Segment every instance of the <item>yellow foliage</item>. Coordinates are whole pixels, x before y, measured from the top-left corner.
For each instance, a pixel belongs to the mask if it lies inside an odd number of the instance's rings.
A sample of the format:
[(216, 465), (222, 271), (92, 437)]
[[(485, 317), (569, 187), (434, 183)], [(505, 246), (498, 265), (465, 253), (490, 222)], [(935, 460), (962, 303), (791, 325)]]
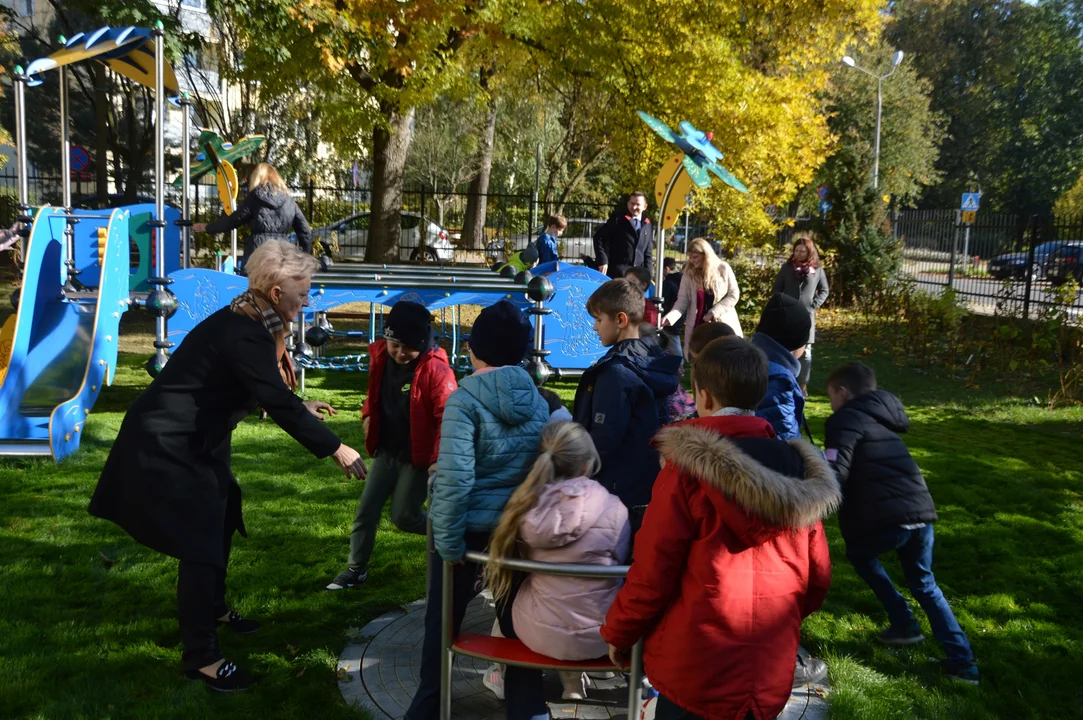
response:
[(1054, 207), (1055, 215), (1059, 217), (1072, 216), (1083, 216), (1083, 175), (1082, 173), (1075, 186), (1063, 194), (1057, 201)]

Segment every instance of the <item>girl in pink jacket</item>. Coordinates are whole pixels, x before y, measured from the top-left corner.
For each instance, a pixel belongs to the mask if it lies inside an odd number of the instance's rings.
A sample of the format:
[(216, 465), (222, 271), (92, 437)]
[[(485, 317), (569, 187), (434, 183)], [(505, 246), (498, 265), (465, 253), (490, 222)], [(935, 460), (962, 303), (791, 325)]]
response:
[[(542, 432), (539, 456), (527, 478), (513, 494), (490, 541), (486, 579), (498, 608), (512, 602), (510, 618), (514, 633), (530, 650), (561, 660), (587, 660), (605, 656), (609, 649), (599, 630), (621, 584), (621, 580), (576, 578), (539, 574), (520, 576), (500, 567), (499, 560), (506, 557), (553, 563), (620, 565), (628, 559), (631, 537), (628, 512), (622, 502), (590, 477), (600, 470), (600, 459), (588, 432), (575, 422), (550, 423)], [(561, 673), (565, 699), (582, 699), (585, 695), (585, 681), (581, 673)], [(500, 621), (505, 635), (509, 635), (506, 611)]]

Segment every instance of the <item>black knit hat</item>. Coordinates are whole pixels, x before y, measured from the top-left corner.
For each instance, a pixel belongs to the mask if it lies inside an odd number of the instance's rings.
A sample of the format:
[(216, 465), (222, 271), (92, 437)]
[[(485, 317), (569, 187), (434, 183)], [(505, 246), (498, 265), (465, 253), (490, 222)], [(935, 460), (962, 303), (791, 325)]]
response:
[(811, 333), (812, 321), (809, 310), (792, 296), (776, 293), (765, 306), (756, 331), (771, 337), (787, 350), (792, 351), (807, 344)]
[(490, 366), (497, 367), (519, 364), (524, 358), (530, 345), (531, 325), (521, 310), (509, 301), (502, 300), (482, 310), (475, 322), (469, 338), (469, 347), (475, 356)]
[(529, 243), (525, 249), (521, 252), (520, 259), (528, 268), (539, 260), (539, 255), (537, 247), (533, 243)]
[(418, 303), (407, 301), (399, 301), (394, 304), (387, 316), (384, 334), (385, 339), (401, 343), (410, 349), (417, 350), (424, 349), (428, 342), (432, 331), (431, 323), (432, 317), (428, 309)]

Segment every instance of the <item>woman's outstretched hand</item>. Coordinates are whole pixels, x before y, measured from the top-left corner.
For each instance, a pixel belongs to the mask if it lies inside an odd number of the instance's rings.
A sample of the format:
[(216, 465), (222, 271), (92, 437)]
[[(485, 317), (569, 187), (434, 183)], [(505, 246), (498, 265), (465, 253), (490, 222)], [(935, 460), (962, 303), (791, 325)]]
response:
[(306, 401), (303, 403), (310, 413), (322, 421), (325, 419), (321, 413), (329, 416), (337, 414), (337, 412), (329, 403), (313, 400), (311, 401)]
[(347, 478), (354, 477), (361, 480), (365, 479), (367, 475), (367, 468), (358, 451), (342, 443), (333, 455), (334, 460), (347, 476)]
[(206, 232), (207, 223), (193, 223), (191, 227), (191, 232)]
[(610, 644), (608, 654), (611, 661), (617, 668), (624, 670), (629, 668), (631, 664), (631, 651), (618, 648)]

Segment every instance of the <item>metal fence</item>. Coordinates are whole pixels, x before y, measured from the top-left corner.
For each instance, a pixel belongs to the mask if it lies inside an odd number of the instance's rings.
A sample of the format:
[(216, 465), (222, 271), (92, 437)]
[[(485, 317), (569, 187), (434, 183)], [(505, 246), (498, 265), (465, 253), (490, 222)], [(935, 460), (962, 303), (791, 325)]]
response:
[(919, 286), (938, 293), (949, 287), (974, 311), (985, 314), (1019, 313), (1026, 318), (1067, 305), (1073, 315), (1078, 316), (1083, 309), (1083, 296), (1070, 289), (1083, 280), (1083, 216), (1045, 219), (1036, 216), (979, 214), (974, 224), (963, 224), (959, 210), (915, 210), (900, 212), (893, 221), (893, 234), (902, 243), (903, 269)]
[[(439, 256), (429, 258), (450, 261), (452, 252), (458, 261), (464, 253), (462, 234), (470, 194), (456, 191), (434, 191), (430, 189), (405, 189), (402, 198), (403, 223), (399, 249), (402, 260), (414, 260), (422, 245)], [(363, 257), (367, 241), (369, 212), (371, 208), (371, 189), (312, 184), (288, 188), (313, 229), (329, 236), (333, 233), (343, 256)], [(554, 208), (526, 194), (487, 193), (483, 246), (486, 254), (494, 258), (502, 256), (507, 246), (519, 251), (537, 235), (545, 218)], [(575, 241), (605, 220), (617, 204), (564, 203), (563, 210), (575, 235), (567, 233), (567, 258), (576, 259), (581, 251)], [(191, 215), (194, 222), (208, 222), (220, 217), (221, 209), (216, 186), (196, 183), (190, 188)], [(38, 175), (29, 177), (29, 201), (32, 206), (60, 203), (62, 187), (60, 175)], [(17, 214), (17, 180), (14, 174), (0, 174), (0, 225), (11, 226)], [(97, 186), (94, 180), (72, 180), (73, 203), (78, 207), (97, 207)], [(138, 187), (136, 202), (153, 202), (154, 187), (149, 183)], [(180, 207), (182, 189), (166, 185), (166, 203)], [(196, 236), (196, 248), (211, 249), (210, 238)], [(110, 205), (120, 204), (122, 197), (117, 194), (110, 194)]]

